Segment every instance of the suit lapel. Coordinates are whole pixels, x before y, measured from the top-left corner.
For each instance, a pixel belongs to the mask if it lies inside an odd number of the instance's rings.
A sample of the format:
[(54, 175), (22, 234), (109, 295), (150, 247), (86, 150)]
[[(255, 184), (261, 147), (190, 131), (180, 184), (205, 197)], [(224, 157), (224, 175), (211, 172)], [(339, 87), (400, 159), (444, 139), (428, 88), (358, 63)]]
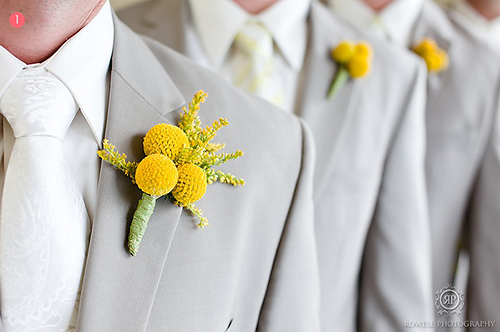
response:
[(157, 0), (152, 2), (150, 7), (146, 12), (142, 20), (142, 29), (145, 30), (140, 32), (166, 45), (183, 54), (185, 50), (185, 29), (184, 24), (189, 14), (186, 8), (187, 4), (182, 0)]
[[(411, 38), (413, 45), (418, 43), (424, 38), (428, 37), (434, 39), (440, 48), (447, 52), (451, 58), (452, 45), (451, 40), (453, 32), (453, 29), (448, 20), (440, 10), (438, 11), (433, 5), (425, 1), (420, 14), (416, 22), (414, 30)], [(443, 86), (446, 86), (449, 78), (450, 70), (446, 70), (440, 73), (429, 73), (428, 80), (428, 96), (430, 97), (434, 96), (434, 98), (428, 98), (427, 109), (431, 109), (439, 100), (440, 94), (433, 94), (432, 91), (441, 91)], [(453, 61), (450, 57), (450, 62)]]
[[(163, 199), (158, 200), (155, 210), (145, 234), (137, 257), (132, 258), (126, 251), (126, 240), (131, 219), (141, 195), (140, 190), (123, 174), (107, 163), (102, 162), (98, 193), (98, 205), (93, 225), (82, 290), (78, 324), (78, 330), (85, 331), (145, 331), (156, 292), (173, 236), (180, 218), (182, 209)], [(142, 40), (115, 18), (115, 37), (112, 64), (110, 98), (105, 136), (132, 160), (138, 161), (143, 157), (142, 148), (142, 138), (150, 127), (158, 123), (175, 121), (178, 112), (171, 112), (186, 103), (170, 78)]]
[[(321, 151), (329, 151), (328, 156), (329, 161), (320, 163), (332, 167), (331, 163), (337, 160), (337, 155), (344, 143), (346, 135), (349, 131), (350, 124), (358, 105), (361, 93), (366, 79), (355, 80), (350, 79), (344, 86), (333, 100), (327, 98), (327, 94), (337, 71), (338, 67), (330, 55), (330, 50), (345, 39), (353, 39), (359, 41), (334, 20), (326, 10), (319, 8), (320, 4), (312, 3), (309, 21), (309, 43), (301, 81), (303, 85), (298, 89), (303, 95), (298, 94), (296, 114), (304, 118), (311, 126), (319, 137), (329, 137), (328, 141), (321, 140)], [(322, 128), (329, 131), (318, 133)], [(323, 125), (326, 120), (328, 126)]]

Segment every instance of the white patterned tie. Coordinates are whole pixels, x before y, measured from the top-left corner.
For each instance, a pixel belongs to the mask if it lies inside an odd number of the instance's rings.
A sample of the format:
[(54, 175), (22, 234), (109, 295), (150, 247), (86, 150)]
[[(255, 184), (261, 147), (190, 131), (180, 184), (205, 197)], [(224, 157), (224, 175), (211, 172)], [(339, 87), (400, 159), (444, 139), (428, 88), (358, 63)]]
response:
[(82, 197), (64, 157), (62, 141), (78, 109), (76, 102), (64, 84), (43, 68), (29, 68), (22, 71), (10, 85), (0, 101), (0, 110), (12, 127), (16, 139), (6, 173), (2, 201), (0, 232), (0, 264), (1, 314), (5, 331), (67, 331), (75, 328), (79, 289), (85, 257), (88, 217)]
[(268, 101), (280, 107), (284, 106), (284, 94), (282, 82), (275, 68), (273, 39), (268, 30), (260, 23), (253, 21), (249, 21), (240, 31), (235, 38), (234, 42), (237, 59), (240, 59), (238, 67), (235, 71), (234, 81), (235, 85)]

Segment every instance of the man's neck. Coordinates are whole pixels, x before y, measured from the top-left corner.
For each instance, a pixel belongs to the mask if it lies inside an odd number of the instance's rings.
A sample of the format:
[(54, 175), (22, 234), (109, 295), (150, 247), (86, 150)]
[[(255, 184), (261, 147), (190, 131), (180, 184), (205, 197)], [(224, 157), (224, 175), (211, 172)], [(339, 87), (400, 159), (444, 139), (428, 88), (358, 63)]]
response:
[(500, 0), (467, 0), (468, 3), (481, 15), (488, 20), (492, 20), (500, 16)]
[(254, 15), (262, 12), (278, 1), (279, 0), (234, 0), (235, 4), (236, 3), (246, 11), (249, 13)]
[(18, 11), (23, 13), (26, 19), (26, 23), (20, 28), (11, 27), (9, 20), (0, 20), (0, 45), (6, 49), (20, 60), (28, 64), (42, 62), (47, 59), (53, 54), (69, 39), (84, 27), (95, 17), (106, 2), (106, 0), (82, 1), (69, 1), (64, 5), (55, 5), (53, 0), (21, 1), (6, 1), (0, 8), (0, 17), (9, 17), (11, 13)]
[(375, 11), (378, 12), (382, 11), (385, 7), (393, 1), (394, 0), (363, 0), (367, 5)]

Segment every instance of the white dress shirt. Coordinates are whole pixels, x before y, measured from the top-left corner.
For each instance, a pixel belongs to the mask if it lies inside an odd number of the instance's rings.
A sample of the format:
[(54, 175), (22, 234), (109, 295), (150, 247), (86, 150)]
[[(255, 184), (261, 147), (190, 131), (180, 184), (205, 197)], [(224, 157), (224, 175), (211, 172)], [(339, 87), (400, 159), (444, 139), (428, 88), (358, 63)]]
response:
[(311, 0), (286, 0), (279, 1), (258, 15), (251, 15), (231, 0), (189, 0), (191, 18), (186, 21), (186, 55), (198, 63), (220, 74), (229, 81), (233, 81), (233, 75), (239, 64), (232, 51), (233, 39), (249, 19), (254, 19), (266, 27), (273, 37), (275, 44), (275, 53), (274, 59), (277, 70), (284, 84), (285, 101), (284, 108), (289, 111), (294, 111), (296, 91), (307, 47), (307, 17), (309, 12)]
[[(100, 169), (100, 163), (97, 153), (103, 139), (110, 77), (109, 67), (113, 45), (114, 32), (111, 8), (108, 1), (93, 20), (65, 43), (58, 51), (43, 63), (27, 65), (19, 60), (4, 48), (0, 46), (0, 99), (13, 79), (27, 66), (42, 66), (65, 84), (75, 99), (80, 109), (72, 123), (63, 142), (65, 156), (81, 192), (91, 221), (95, 213), (97, 200), (98, 177)], [(15, 139), (9, 123), (3, 117), (3, 122), (0, 126), (0, 154), (3, 158), (0, 164), (0, 177), (2, 190), (5, 171), (8, 166)]]
[(500, 16), (490, 21), (483, 16), (465, 0), (455, 0), (447, 5), (458, 14), (458, 16), (465, 27), (474, 34), (500, 51)]
[(375, 11), (361, 0), (328, 0), (328, 5), (339, 15), (351, 22), (359, 28), (364, 30), (368, 29), (375, 32), (379, 37), (384, 38), (396, 44), (407, 48), (411, 46), (411, 36), (413, 27), (417, 20), (423, 6), (424, 0), (395, 0), (388, 5), (380, 12)]

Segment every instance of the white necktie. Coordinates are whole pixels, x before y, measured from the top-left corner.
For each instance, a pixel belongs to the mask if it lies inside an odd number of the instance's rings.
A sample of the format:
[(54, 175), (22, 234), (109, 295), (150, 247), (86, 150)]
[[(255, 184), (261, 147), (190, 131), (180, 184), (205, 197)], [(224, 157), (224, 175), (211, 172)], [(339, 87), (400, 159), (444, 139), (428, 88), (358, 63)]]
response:
[(235, 85), (268, 101), (280, 107), (284, 106), (284, 94), (282, 82), (277, 72), (274, 61), (274, 49), (272, 36), (266, 28), (259, 23), (254, 21), (249, 21), (236, 36), (234, 43), (236, 47), (237, 67), (234, 72), (234, 81)]
[(1, 314), (5, 331), (66, 331), (74, 329), (81, 280), (87, 240), (88, 218), (82, 197), (64, 157), (62, 141), (78, 109), (76, 102), (64, 84), (43, 68), (30, 68), (22, 71), (10, 85), (0, 101), (0, 110), (12, 127), (16, 139), (5, 176), (0, 225), (0, 264)]

